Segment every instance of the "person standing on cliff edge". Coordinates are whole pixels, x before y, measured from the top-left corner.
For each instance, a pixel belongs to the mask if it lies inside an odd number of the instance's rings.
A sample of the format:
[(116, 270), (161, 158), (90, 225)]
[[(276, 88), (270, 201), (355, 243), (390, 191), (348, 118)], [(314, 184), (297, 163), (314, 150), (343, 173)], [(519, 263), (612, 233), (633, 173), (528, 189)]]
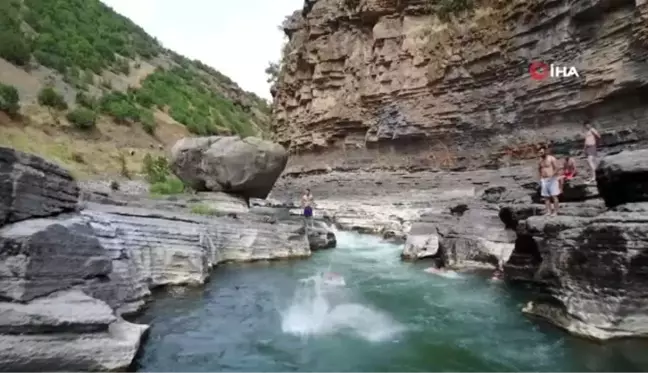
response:
[(559, 202), (558, 197), (560, 193), (560, 184), (558, 175), (559, 171), (558, 163), (555, 157), (549, 154), (547, 147), (543, 146), (540, 150), (540, 156), (541, 158), (538, 169), (540, 181), (540, 193), (545, 202), (546, 208), (545, 215), (557, 215), (559, 206)]
[(303, 210), (304, 221), (305, 227), (308, 226), (312, 227), (313, 225), (312, 219), (313, 213), (313, 196), (311, 193), (310, 189), (306, 189), (303, 196), (302, 195), (301, 203)]
[(591, 170), (591, 177), (587, 181), (587, 183), (593, 183), (596, 179), (596, 173), (595, 175), (596, 168), (597, 146), (597, 140), (600, 140), (600, 135), (597, 130), (592, 127), (589, 121), (585, 121), (584, 125), (585, 129), (584, 152), (587, 157), (587, 160)]

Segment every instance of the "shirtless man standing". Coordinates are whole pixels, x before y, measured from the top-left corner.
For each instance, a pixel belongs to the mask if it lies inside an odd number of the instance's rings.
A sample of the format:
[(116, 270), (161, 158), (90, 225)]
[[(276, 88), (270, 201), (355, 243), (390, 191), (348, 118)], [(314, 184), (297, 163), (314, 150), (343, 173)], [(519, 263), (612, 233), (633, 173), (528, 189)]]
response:
[(584, 152), (587, 157), (588, 163), (590, 167), (591, 171), (591, 178), (586, 182), (590, 183), (595, 181), (596, 177), (595, 171), (596, 171), (597, 142), (597, 140), (600, 139), (600, 134), (590, 125), (589, 121), (584, 122), (585, 131)]
[(560, 186), (558, 174), (559, 170), (558, 162), (554, 156), (548, 154), (548, 149), (544, 147), (540, 149), (540, 155), (541, 159), (539, 163), (540, 191), (541, 195), (545, 202), (546, 208), (547, 209), (545, 214), (556, 215), (559, 207), (558, 195), (560, 194)]
[(301, 204), (303, 208), (304, 219), (305, 226), (313, 226), (312, 220), (313, 212), (312, 206), (313, 202), (313, 196), (311, 193), (310, 189), (306, 189), (306, 190), (301, 200)]

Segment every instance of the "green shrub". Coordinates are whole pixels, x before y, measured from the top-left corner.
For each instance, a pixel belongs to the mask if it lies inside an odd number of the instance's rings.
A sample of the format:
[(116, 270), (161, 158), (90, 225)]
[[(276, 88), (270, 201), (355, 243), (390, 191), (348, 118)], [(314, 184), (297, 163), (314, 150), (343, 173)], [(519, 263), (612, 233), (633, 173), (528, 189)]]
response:
[(67, 114), (67, 119), (72, 123), (75, 128), (85, 130), (89, 130), (95, 128), (96, 124), (97, 116), (95, 112), (89, 109), (81, 107), (74, 110)]
[(168, 162), (166, 158), (162, 156), (154, 157), (153, 158), (150, 154), (146, 154), (143, 160), (143, 167), (142, 172), (145, 176), (148, 182), (152, 184), (160, 182), (163, 182), (173, 175)]
[(191, 205), (191, 212), (195, 214), (204, 215), (208, 215), (212, 216), (218, 214), (218, 210), (204, 204), (199, 203)]
[(179, 194), (184, 192), (185, 188), (184, 184), (180, 179), (175, 176), (169, 176), (166, 180), (159, 182), (153, 183), (150, 187), (150, 192), (154, 194), (164, 195)]
[(100, 107), (102, 112), (113, 117), (117, 122), (124, 123), (135, 122), (140, 120), (140, 109), (132, 103), (127, 95), (120, 92), (110, 92), (102, 97), (100, 101)]
[(112, 180), (110, 184), (110, 189), (113, 191), (118, 191), (120, 188), (120, 184), (116, 180)]
[(44, 87), (40, 92), (38, 96), (38, 100), (39, 104), (60, 110), (67, 110), (68, 106), (62, 95), (55, 91), (53, 87)]
[(117, 72), (121, 73), (124, 75), (129, 75), (130, 73), (130, 66), (129, 61), (125, 59), (120, 59), (116, 64), (116, 66)]
[(11, 30), (2, 30), (0, 33), (0, 57), (1, 57), (16, 65), (23, 66), (27, 65), (29, 63), (31, 56), (31, 51), (26, 39), (18, 29), (17, 31)]
[(148, 110), (144, 110), (140, 111), (140, 121), (144, 129), (148, 134), (153, 135), (155, 134), (155, 132), (157, 125), (154, 116), (152, 112)]
[(14, 116), (18, 114), (20, 108), (19, 101), (19, 94), (16, 88), (12, 86), (0, 83), (0, 110), (6, 113), (10, 116)]
[(95, 111), (99, 108), (99, 103), (97, 99), (83, 92), (78, 92), (76, 96), (76, 103), (81, 106), (89, 109)]

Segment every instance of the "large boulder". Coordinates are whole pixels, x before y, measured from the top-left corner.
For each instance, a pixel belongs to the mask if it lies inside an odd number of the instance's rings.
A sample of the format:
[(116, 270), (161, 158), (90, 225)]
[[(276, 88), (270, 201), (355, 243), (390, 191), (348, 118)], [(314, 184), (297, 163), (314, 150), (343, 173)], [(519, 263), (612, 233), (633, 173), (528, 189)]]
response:
[(436, 256), (439, 248), (439, 238), (437, 234), (437, 225), (433, 223), (421, 222), (414, 222), (406, 237), (406, 240), (400, 257), (405, 260), (416, 260)]
[(220, 191), (239, 195), (249, 198), (266, 198), (287, 164), (288, 154), (281, 145), (254, 137), (241, 138), (237, 136), (215, 136), (211, 137), (185, 138), (178, 141), (172, 149), (171, 166), (176, 175), (195, 190), (200, 191)]
[(0, 147), (0, 226), (10, 223), (36, 217), (45, 217), (76, 209), (79, 196), (79, 188), (75, 180), (69, 172), (39, 157), (21, 152), (10, 148)]
[(612, 155), (604, 157), (599, 164), (596, 171), (597, 186), (600, 194), (609, 208), (630, 202), (637, 202), (648, 201), (648, 149), (633, 151), (625, 151)]
[(483, 206), (470, 206), (458, 219), (454, 224), (439, 229), (440, 238), (439, 243), (439, 255), (446, 266), (457, 268), (466, 267), (486, 267), (501, 266), (508, 261), (512, 253), (516, 236), (515, 231), (509, 229), (499, 214), (499, 210)]

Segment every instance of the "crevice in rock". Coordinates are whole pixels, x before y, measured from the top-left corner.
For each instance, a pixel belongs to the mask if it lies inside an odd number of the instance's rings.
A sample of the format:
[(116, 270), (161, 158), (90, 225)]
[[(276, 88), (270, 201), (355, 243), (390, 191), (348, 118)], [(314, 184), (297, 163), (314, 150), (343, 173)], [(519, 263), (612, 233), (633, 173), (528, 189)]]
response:
[(500, 219), (504, 224), (506, 229), (516, 230), (518, 222), (515, 218), (515, 216), (511, 208), (507, 207), (503, 207), (505, 208), (500, 209), (498, 215)]

